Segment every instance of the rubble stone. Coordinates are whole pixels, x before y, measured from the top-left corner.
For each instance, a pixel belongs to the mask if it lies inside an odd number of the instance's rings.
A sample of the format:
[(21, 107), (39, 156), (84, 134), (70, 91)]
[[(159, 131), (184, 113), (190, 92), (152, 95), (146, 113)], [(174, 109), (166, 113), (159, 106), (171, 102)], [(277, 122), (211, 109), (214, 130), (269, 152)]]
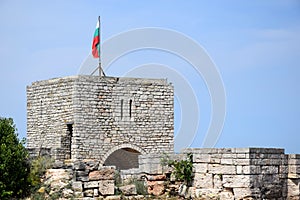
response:
[(99, 183), (99, 191), (101, 195), (113, 195), (114, 193), (114, 180), (100, 180)]
[(137, 195), (137, 193), (136, 186), (133, 184), (129, 184), (131, 185), (126, 185), (118, 188), (121, 190), (122, 194), (127, 195)]

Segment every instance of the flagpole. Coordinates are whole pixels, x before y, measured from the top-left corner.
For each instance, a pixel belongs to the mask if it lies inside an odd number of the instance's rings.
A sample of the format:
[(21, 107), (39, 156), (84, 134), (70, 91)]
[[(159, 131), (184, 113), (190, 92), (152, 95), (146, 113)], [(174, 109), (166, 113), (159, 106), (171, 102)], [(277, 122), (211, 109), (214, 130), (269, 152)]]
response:
[(98, 64), (99, 71), (99, 75), (101, 78), (102, 74), (101, 59), (101, 41), (100, 34), (101, 36), (100, 32), (101, 34), (101, 29), (100, 16), (98, 16), (99, 29), (98, 30), (99, 44), (99, 66)]

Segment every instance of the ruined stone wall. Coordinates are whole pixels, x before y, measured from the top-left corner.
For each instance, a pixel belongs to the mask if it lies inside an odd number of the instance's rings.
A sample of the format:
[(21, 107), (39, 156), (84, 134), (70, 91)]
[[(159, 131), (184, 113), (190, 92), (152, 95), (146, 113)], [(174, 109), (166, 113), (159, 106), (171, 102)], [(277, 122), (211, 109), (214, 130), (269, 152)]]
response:
[(300, 198), (300, 154), (292, 154), (288, 155), (288, 164), (287, 181), (287, 185), (288, 193), (287, 197), (288, 199), (292, 199), (299, 200)]
[[(183, 195), (200, 198), (231, 199), (300, 199), (300, 155), (296, 154), (288, 155), (284, 153), (284, 149), (264, 148), (190, 148), (183, 150), (181, 154), (171, 157), (171, 159), (185, 159), (184, 155), (188, 153), (192, 153), (193, 157), (194, 174), (192, 186)], [(142, 155), (139, 160), (140, 164), (139, 173), (144, 173), (150, 175), (154, 175), (164, 174), (168, 168), (163, 169), (160, 163), (161, 158), (166, 157), (163, 155)], [(126, 176), (130, 178), (129, 174), (127, 169)], [(159, 179), (158, 183), (162, 182)], [(162, 187), (157, 188), (162, 189)]]
[[(190, 187), (186, 187), (171, 174), (172, 168), (161, 165), (162, 158), (166, 158), (166, 154), (148, 154), (139, 156), (139, 168), (117, 171), (113, 166), (101, 166), (98, 160), (72, 160), (58, 161), (54, 164), (53, 169), (48, 170), (45, 184), (53, 185), (52, 190), (57, 192), (58, 185), (65, 198), (69, 199), (73, 197), (80, 199), (84, 199), (88, 197), (99, 197), (107, 199), (146, 199), (144, 196), (136, 195), (140, 193), (137, 186), (134, 182), (144, 183), (149, 195), (161, 196), (164, 199), (168, 197), (173, 198), (197, 199), (230, 200), (258, 199), (295, 200), (300, 200), (300, 187), (299, 183), (300, 177), (300, 155), (293, 154), (291, 155), (284, 154), (284, 149), (256, 148), (223, 148), (221, 149), (211, 148), (205, 149), (186, 149), (180, 154), (169, 154), (168, 157), (173, 160), (184, 160), (188, 158), (187, 153), (192, 153), (193, 157), (194, 175)], [(72, 187), (66, 187), (67, 184)]]
[(223, 149), (188, 149), (184, 151), (188, 152), (189, 151), (193, 153), (193, 161), (195, 169), (194, 186), (196, 191), (199, 195), (203, 194), (212, 193), (230, 197), (230, 196), (234, 196), (235, 199), (243, 199), (247, 198), (260, 199), (277, 199), (281, 198), (285, 199), (287, 195), (287, 166), (288, 162), (287, 157), (284, 153), (284, 149), (256, 148), (227, 148)]
[(70, 158), (64, 155), (71, 154), (71, 159), (98, 159), (103, 164), (109, 155), (120, 148), (131, 148), (143, 154), (150, 153), (154, 153), (173, 152), (173, 132), (174, 128), (173, 99), (173, 86), (162, 79), (115, 78), (111, 77), (85, 76), (75, 76), (36, 82), (27, 88), (27, 93), (28, 113), (27, 117), (28, 125), (28, 148), (51, 148), (52, 155), (59, 160)]

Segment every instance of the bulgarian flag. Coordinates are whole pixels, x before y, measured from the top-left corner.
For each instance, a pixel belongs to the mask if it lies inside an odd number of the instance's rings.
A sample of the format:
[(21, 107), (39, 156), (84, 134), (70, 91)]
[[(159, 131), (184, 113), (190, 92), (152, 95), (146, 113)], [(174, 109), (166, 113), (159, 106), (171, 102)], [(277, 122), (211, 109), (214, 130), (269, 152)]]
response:
[(92, 45), (92, 54), (94, 58), (99, 58), (100, 54), (100, 25), (99, 21), (101, 20), (98, 20), (96, 27), (96, 31), (95, 29)]

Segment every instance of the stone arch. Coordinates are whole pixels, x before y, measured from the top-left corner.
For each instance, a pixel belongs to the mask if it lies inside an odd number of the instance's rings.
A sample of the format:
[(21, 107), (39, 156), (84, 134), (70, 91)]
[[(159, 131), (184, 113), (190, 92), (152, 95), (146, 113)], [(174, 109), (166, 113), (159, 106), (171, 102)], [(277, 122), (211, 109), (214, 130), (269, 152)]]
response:
[(138, 156), (142, 154), (146, 154), (146, 151), (139, 147), (135, 145), (129, 144), (122, 144), (112, 148), (105, 154), (104, 158), (101, 163), (103, 165), (112, 165), (116, 166), (116, 168), (121, 170), (125, 169), (138, 168)]

